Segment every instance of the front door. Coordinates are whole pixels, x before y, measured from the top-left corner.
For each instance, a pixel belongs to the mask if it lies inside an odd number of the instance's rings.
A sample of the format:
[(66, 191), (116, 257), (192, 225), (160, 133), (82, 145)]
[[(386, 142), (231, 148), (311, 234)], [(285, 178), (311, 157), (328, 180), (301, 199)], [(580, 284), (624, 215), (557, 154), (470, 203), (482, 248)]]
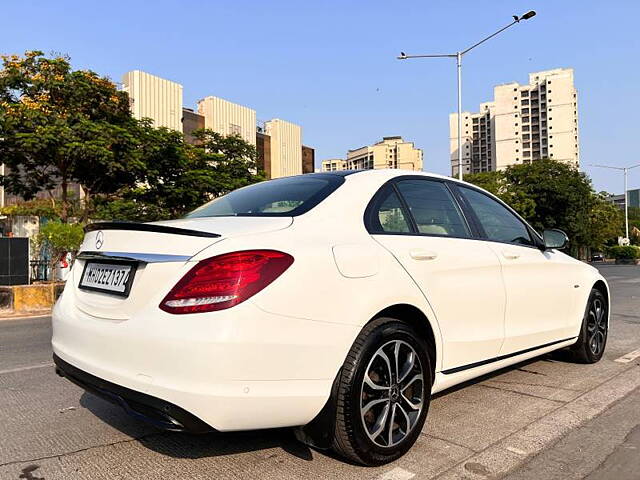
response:
[(507, 302), (505, 320), (505, 341), (500, 354), (509, 354), (565, 339), (570, 336), (571, 326), (568, 316), (574, 293), (574, 287), (569, 270), (570, 265), (560, 259), (558, 254), (552, 251), (542, 251), (532, 237), (531, 233), (522, 220), (502, 204), (479, 190), (458, 186), (459, 191), (463, 195), (485, 234), (487, 244), (500, 260), (507, 294)]

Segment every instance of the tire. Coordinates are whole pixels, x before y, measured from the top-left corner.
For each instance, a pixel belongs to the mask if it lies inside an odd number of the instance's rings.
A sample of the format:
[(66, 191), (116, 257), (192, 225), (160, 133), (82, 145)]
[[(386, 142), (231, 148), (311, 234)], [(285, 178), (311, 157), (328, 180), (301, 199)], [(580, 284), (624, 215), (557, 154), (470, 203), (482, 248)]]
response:
[(575, 345), (571, 347), (574, 360), (580, 363), (590, 364), (598, 362), (602, 358), (606, 345), (608, 334), (608, 316), (609, 306), (605, 297), (600, 290), (594, 288), (591, 291), (585, 312), (578, 340)]
[[(364, 328), (355, 341), (344, 363), (338, 383), (336, 408), (336, 423), (332, 448), (339, 454), (356, 463), (370, 466), (381, 465), (397, 459), (410, 449), (418, 437), (424, 424), (429, 406), (432, 381), (432, 372), (426, 342), (407, 324), (392, 318), (378, 318)], [(395, 367), (395, 358), (399, 358), (399, 368)]]

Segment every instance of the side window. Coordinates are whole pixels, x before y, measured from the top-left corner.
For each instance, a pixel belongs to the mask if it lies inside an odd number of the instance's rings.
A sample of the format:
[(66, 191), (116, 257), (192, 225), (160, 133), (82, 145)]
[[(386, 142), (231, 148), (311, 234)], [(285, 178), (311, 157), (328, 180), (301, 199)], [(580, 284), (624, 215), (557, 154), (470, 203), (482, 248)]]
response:
[(372, 227), (374, 232), (383, 233), (407, 233), (411, 232), (409, 221), (406, 217), (400, 201), (393, 188), (389, 186), (384, 191), (374, 206), (371, 219)]
[(438, 235), (462, 237), (470, 237), (470, 231), (462, 214), (448, 189), (442, 182), (427, 180), (401, 180), (396, 184), (399, 191), (406, 202), (413, 217), (420, 233)]
[(458, 187), (474, 211), (488, 238), (495, 241), (521, 244), (526, 245), (534, 245), (528, 230), (521, 220), (501, 204), (488, 196), (475, 190), (463, 187)]

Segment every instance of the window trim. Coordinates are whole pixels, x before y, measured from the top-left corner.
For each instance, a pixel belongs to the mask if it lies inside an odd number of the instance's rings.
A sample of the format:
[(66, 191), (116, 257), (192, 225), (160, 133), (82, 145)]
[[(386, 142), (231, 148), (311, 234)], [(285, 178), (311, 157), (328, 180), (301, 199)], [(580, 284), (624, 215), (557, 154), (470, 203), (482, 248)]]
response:
[[(343, 175), (338, 172), (322, 172), (320, 173), (306, 174), (267, 180), (242, 187), (219, 197), (198, 207), (179, 218), (188, 219), (211, 218), (246, 217), (294, 217), (302, 215), (313, 209), (325, 200), (341, 186), (345, 183), (345, 177), (349, 174)], [(269, 182), (277, 182), (282, 179), (291, 179), (297, 177), (302, 179), (307, 178), (317, 178), (326, 180), (328, 184), (310, 197), (301, 205), (291, 210), (284, 212), (241, 213), (225, 215), (214, 215), (190, 216), (202, 207), (233, 192), (237, 192), (243, 189)]]
[[(472, 218), (477, 224), (481, 240), (497, 243), (515, 246), (538, 249), (536, 250), (544, 249), (544, 244), (542, 239), (538, 233), (511, 207), (499, 198), (471, 184), (459, 184), (455, 182), (451, 182), (458, 195), (463, 199), (465, 208), (469, 210), (465, 214)], [(489, 238), (481, 224), (475, 212), (460, 190), (460, 188), (467, 188), (475, 191), (495, 201), (507, 209), (525, 227), (532, 239), (534, 245), (526, 245), (521, 243), (501, 241)]]
[[(479, 232), (474, 224), (470, 222), (465, 212), (456, 195), (449, 186), (449, 180), (439, 178), (419, 175), (403, 175), (391, 179), (384, 183), (374, 194), (366, 207), (363, 220), (367, 232), (372, 235), (392, 235), (465, 239), (470, 240), (479, 239)], [(408, 206), (404, 197), (399, 190), (396, 184), (401, 181), (414, 180), (428, 181), (442, 183), (450, 195), (462, 218), (466, 225), (469, 232), (468, 236), (449, 235), (419, 232), (415, 219)], [(377, 231), (373, 226), (372, 217), (375, 213), (374, 211), (379, 201), (379, 197), (385, 194), (386, 190), (390, 186), (401, 202), (403, 213), (409, 221), (411, 230), (410, 232), (395, 232)]]

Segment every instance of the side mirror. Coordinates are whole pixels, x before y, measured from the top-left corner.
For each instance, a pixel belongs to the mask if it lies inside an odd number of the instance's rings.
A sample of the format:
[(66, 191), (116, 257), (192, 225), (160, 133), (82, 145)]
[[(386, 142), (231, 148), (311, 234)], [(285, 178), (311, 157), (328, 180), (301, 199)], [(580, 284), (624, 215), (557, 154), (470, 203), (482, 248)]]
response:
[(565, 248), (569, 241), (568, 237), (564, 231), (557, 229), (545, 229), (543, 232), (543, 237), (544, 245), (545, 249), (561, 249)]

